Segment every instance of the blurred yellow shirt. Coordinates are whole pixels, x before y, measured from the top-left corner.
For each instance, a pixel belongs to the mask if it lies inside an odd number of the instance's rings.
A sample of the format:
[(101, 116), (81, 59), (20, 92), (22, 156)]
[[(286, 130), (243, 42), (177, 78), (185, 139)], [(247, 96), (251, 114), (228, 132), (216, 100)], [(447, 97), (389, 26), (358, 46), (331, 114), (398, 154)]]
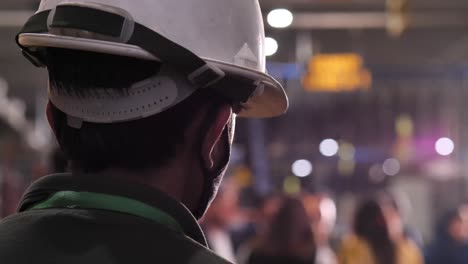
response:
[[(338, 253), (339, 264), (378, 264), (375, 259), (370, 247), (367, 242), (361, 239), (356, 236), (352, 235), (345, 238), (342, 243), (341, 247)], [(423, 264), (423, 258), (418, 247), (411, 241), (406, 239), (398, 242), (397, 245), (397, 264)]]

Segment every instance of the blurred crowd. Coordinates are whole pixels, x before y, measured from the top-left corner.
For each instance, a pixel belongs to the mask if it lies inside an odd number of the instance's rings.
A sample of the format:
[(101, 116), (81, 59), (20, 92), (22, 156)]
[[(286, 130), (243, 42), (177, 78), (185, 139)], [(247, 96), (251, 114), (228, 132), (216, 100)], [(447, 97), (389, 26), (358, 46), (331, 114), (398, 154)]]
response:
[[(399, 205), (395, 198), (386, 191), (361, 197), (354, 209), (352, 219), (343, 227), (337, 227), (337, 207), (332, 197), (326, 193), (318, 193), (300, 192), (293, 194), (278, 192), (254, 198), (248, 198), (251, 202), (247, 206), (242, 201), (245, 195), (238, 182), (234, 177), (225, 180), (216, 198), (202, 221), (202, 226), (211, 249), (223, 257), (235, 263), (244, 264), (282, 263), (339, 264), (468, 264), (468, 205), (462, 204), (448, 211), (437, 223), (432, 241), (423, 241), (416, 225), (411, 227), (404, 222)], [(31, 179), (27, 179), (21, 176), (29, 173), (17, 169), (18, 165), (13, 151), (8, 151), (9, 159), (3, 157), (3, 164), (0, 168), (0, 207), (3, 218), (15, 211), (16, 204)], [(33, 175), (67, 171), (67, 163), (64, 157), (59, 151), (54, 151), (50, 158), (49, 168), (29, 168), (36, 171)]]
[(281, 263), (350, 264), (447, 264), (457, 264), (468, 263), (468, 206), (461, 205), (451, 210), (438, 222), (436, 235), (432, 242), (424, 243), (416, 228), (404, 224), (397, 201), (388, 193), (379, 193), (362, 197), (354, 210), (353, 219), (344, 232), (336, 227), (336, 207), (331, 197), (323, 193), (315, 194), (305, 192), (293, 195), (276, 193), (262, 197), (255, 207), (247, 209), (239, 205), (239, 191), (234, 181), (228, 181), (223, 187), (202, 223), (210, 246), (215, 252), (234, 263), (245, 264)]

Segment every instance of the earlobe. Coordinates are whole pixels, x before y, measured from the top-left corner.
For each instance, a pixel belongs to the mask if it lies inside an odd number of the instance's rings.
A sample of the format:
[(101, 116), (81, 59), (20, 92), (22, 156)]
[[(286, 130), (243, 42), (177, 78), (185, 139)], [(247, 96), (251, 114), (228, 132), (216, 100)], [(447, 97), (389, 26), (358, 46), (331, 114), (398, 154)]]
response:
[(232, 114), (232, 108), (227, 105), (223, 105), (219, 110), (215, 118), (209, 128), (203, 140), (202, 147), (202, 154), (203, 162), (206, 168), (212, 169), (215, 165), (213, 156), (215, 148), (228, 124), (230, 122)]

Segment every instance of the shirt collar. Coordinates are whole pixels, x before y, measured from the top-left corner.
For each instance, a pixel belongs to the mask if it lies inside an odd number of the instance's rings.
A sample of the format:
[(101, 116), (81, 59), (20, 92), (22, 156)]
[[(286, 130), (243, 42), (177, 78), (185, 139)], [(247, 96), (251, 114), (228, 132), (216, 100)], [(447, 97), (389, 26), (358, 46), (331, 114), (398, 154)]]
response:
[(180, 225), (187, 236), (206, 247), (207, 245), (205, 237), (196, 219), (184, 205), (158, 190), (152, 187), (132, 182), (128, 182), (120, 179), (99, 177), (99, 175), (87, 175), (83, 177), (66, 173), (64, 174), (57, 174), (44, 177), (32, 184), (26, 192), (19, 206), (18, 212), (24, 211), (35, 204), (46, 199), (56, 192), (63, 191), (90, 192), (94, 192), (127, 197), (142, 202), (159, 209), (165, 212), (174, 218)]

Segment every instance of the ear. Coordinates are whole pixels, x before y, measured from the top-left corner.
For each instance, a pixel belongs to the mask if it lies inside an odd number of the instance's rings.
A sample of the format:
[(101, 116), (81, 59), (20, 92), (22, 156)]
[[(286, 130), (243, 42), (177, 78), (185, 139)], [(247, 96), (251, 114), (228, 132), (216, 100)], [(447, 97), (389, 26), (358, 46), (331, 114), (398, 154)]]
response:
[(223, 105), (219, 110), (214, 121), (207, 131), (202, 143), (202, 156), (205, 167), (210, 169), (214, 167), (214, 161), (213, 156), (214, 150), (221, 137), (226, 126), (231, 119), (232, 113), (233, 115), (232, 108), (228, 105)]
[(52, 106), (50, 101), (49, 101), (46, 108), (46, 116), (49, 124), (55, 136), (56, 136), (55, 133), (56, 133), (54, 119), (53, 120), (53, 115), (52, 110), (53, 112)]

